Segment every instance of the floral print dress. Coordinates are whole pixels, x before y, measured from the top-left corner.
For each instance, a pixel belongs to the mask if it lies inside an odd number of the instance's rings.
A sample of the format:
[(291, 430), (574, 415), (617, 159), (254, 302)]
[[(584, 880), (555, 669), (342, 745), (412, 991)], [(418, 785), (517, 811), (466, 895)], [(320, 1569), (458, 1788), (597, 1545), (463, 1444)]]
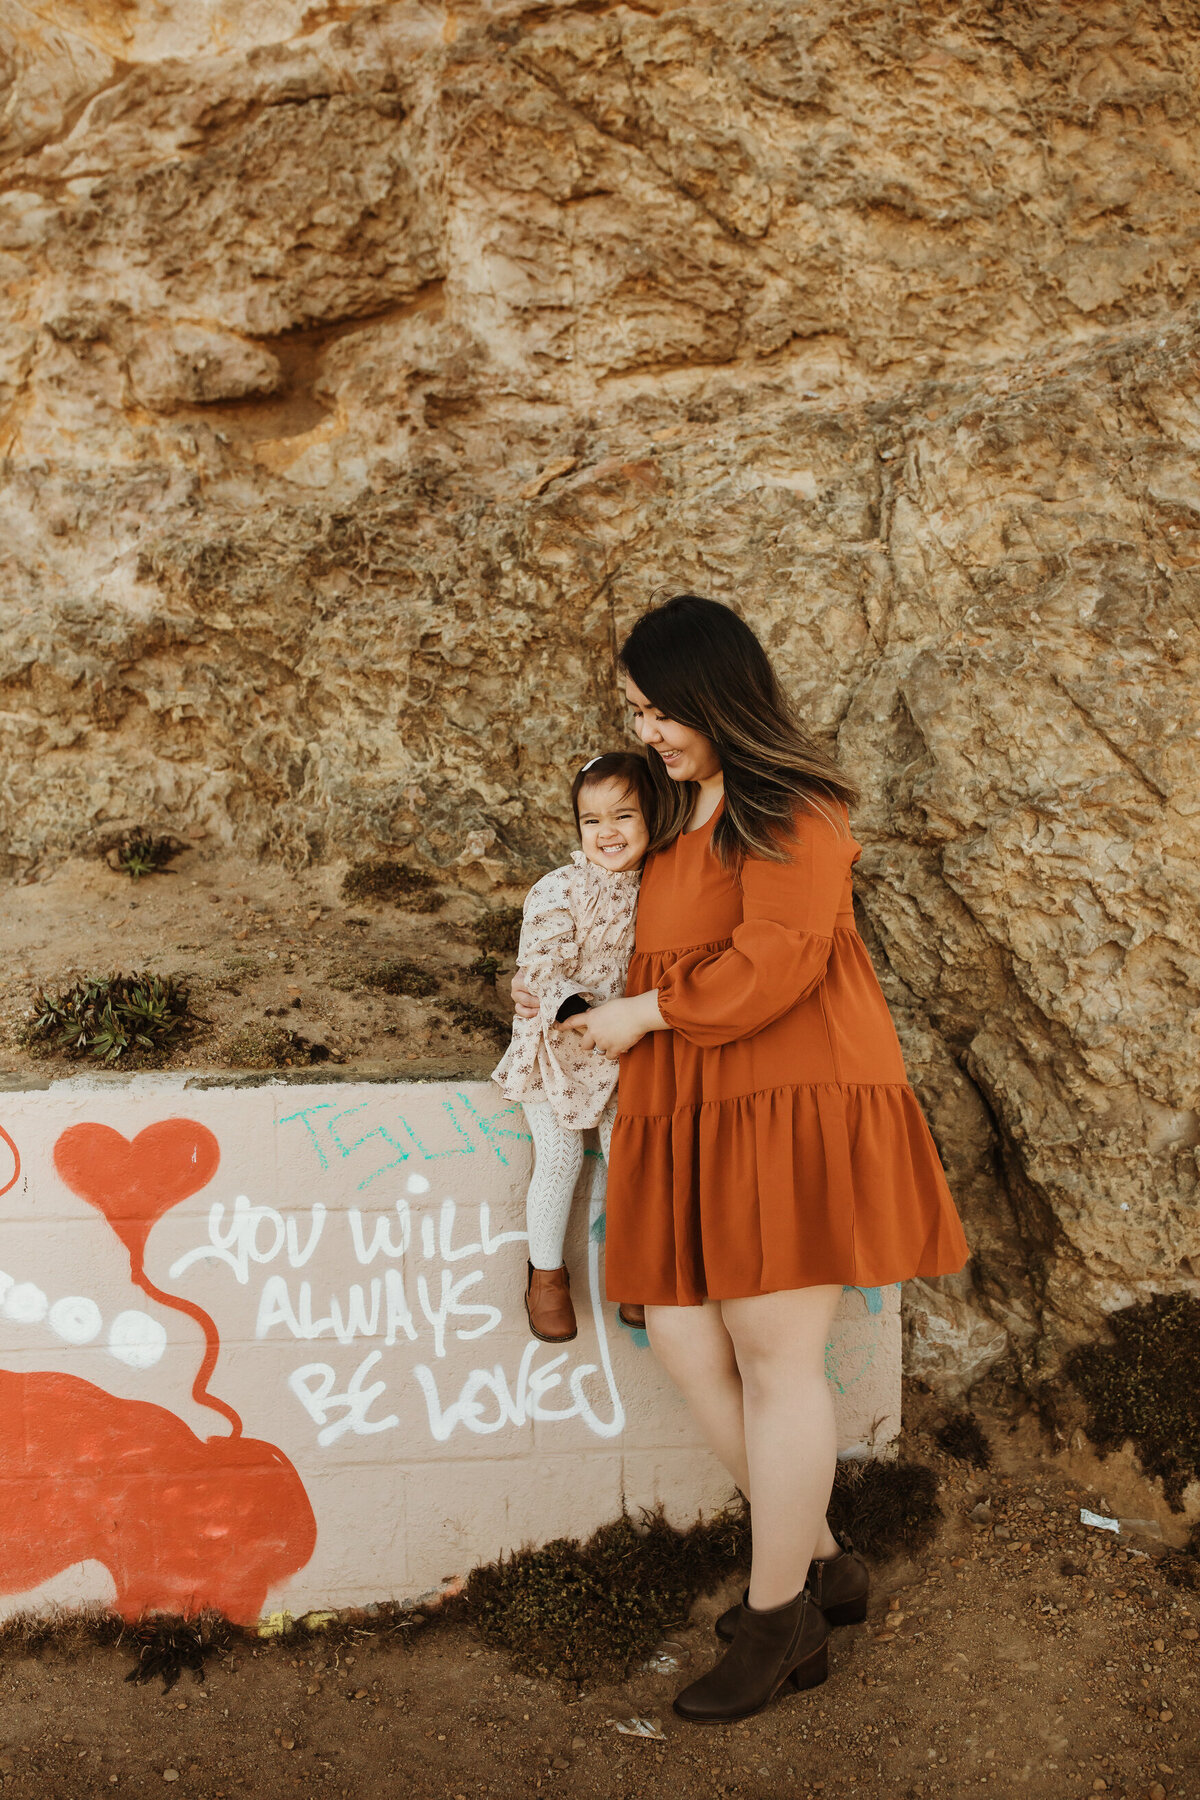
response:
[(577, 993), (596, 1003), (623, 995), (632, 946), (641, 871), (612, 871), (595, 866), (578, 850), (569, 865), (549, 872), (531, 888), (525, 900), (518, 956), (518, 969), (539, 997), (539, 1016), (531, 1020), (514, 1019), (512, 1041), (492, 1076), (510, 1101), (548, 1101), (562, 1125), (578, 1131), (598, 1125), (618, 1085), (618, 1065), (597, 1050), (583, 1048), (578, 1034), (555, 1026), (556, 1016), (564, 1001)]

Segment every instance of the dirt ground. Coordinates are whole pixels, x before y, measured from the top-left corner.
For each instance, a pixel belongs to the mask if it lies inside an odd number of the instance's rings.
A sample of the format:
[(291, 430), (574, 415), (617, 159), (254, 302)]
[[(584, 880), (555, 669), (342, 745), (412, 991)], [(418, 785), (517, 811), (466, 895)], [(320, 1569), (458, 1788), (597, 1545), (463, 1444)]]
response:
[[(516, 958), (501, 955), (498, 988), (468, 970), (481, 953), (475, 929), (490, 912), (521, 897), (498, 890), (483, 896), (452, 882), (420, 898), (432, 911), (370, 897), (346, 900), (341, 891), (347, 864), (330, 864), (295, 873), (198, 843), (187, 846), (165, 870), (133, 880), (98, 856), (74, 857), (4, 891), (4, 963), (0, 975), (0, 1081), (12, 1087), (97, 1069), (97, 1062), (31, 1055), (20, 1039), (36, 989), (59, 990), (81, 976), (145, 970), (186, 979), (201, 1025), (165, 1057), (116, 1063), (116, 1069), (160, 1067), (207, 1073), (244, 1069), (336, 1076), (340, 1072), (397, 1079), (487, 1076), (507, 1038), (511, 1011), (505, 988)], [(392, 961), (408, 961), (433, 980), (431, 994), (386, 993), (371, 985), (371, 973)]]
[[(352, 1652), (325, 1646), (299, 1654), (271, 1645), (213, 1660), (202, 1685), (187, 1674), (171, 1692), (125, 1682), (132, 1658), (122, 1649), (0, 1651), (0, 1781), (15, 1800), (67, 1800), (176, 1791), (193, 1799), (363, 1800), (394, 1788), (410, 1800), (541, 1794), (635, 1800), (875, 1793), (899, 1800), (956, 1800), (971, 1793), (1067, 1800), (1102, 1794), (1151, 1800), (1200, 1794), (1196, 1697), (1200, 1643), (1200, 1596), (1170, 1585), (1158, 1559), (1079, 1523), (1079, 1507), (1158, 1522), (1167, 1542), (1181, 1542), (1187, 1530), (1125, 1456), (1098, 1463), (1085, 1446), (1050, 1442), (1029, 1417), (986, 1420), (996, 1465), (985, 1473), (945, 1457), (925, 1430), (930, 1403), (911, 1397), (904, 1452), (939, 1468), (944, 1522), (929, 1551), (877, 1568), (868, 1624), (834, 1634), (829, 1683), (733, 1728), (687, 1726), (670, 1711), (672, 1694), (714, 1655), (712, 1623), (737, 1586), (701, 1601), (664, 1647), (665, 1666), (640, 1669), (626, 1683), (575, 1690), (514, 1675), (506, 1655), (483, 1648), (466, 1628), (432, 1625), (406, 1645), (365, 1634)], [(428, 913), (374, 899), (343, 899), (339, 866), (293, 875), (193, 844), (163, 873), (134, 882), (96, 858), (72, 860), (6, 893), (6, 964), (0, 980), (0, 1080), (11, 1087), (96, 1066), (32, 1057), (20, 1038), (33, 990), (85, 975), (146, 968), (187, 977), (203, 1029), (158, 1065), (206, 1072), (269, 1067), (301, 1079), (348, 1073), (410, 1077), (487, 1074), (505, 1034), (508, 957), (500, 956), (499, 989), (471, 971), (480, 919), (515, 896), (448, 886)], [(410, 960), (435, 979), (430, 995), (384, 994), (364, 977), (390, 960)], [(621, 1735), (619, 1722), (657, 1720), (662, 1739)]]
[[(575, 1690), (514, 1675), (506, 1655), (483, 1649), (467, 1627), (428, 1626), (408, 1648), (364, 1635), (352, 1650), (263, 1648), (213, 1661), (202, 1685), (187, 1673), (170, 1693), (125, 1682), (132, 1659), (120, 1649), (28, 1655), (6, 1648), (0, 1661), (0, 1776), (13, 1800), (73, 1800), (174, 1791), (193, 1800), (360, 1800), (395, 1791), (409, 1800), (456, 1800), (536, 1794), (640, 1800), (874, 1793), (898, 1800), (957, 1800), (968, 1794), (1071, 1800), (1102, 1794), (1148, 1800), (1200, 1794), (1196, 1692), (1200, 1669), (1200, 1596), (1169, 1584), (1163, 1564), (1079, 1523), (1079, 1505), (1164, 1521), (1170, 1538), (1183, 1530), (1125, 1457), (1098, 1464), (1086, 1450), (1053, 1449), (1028, 1417), (1015, 1426), (987, 1420), (995, 1467), (982, 1472), (940, 1454), (930, 1437), (910, 1424), (904, 1452), (938, 1468), (944, 1522), (930, 1550), (876, 1569), (868, 1623), (834, 1633), (829, 1682), (736, 1727), (687, 1726), (671, 1712), (672, 1694), (713, 1656), (712, 1622), (738, 1585), (703, 1600), (662, 1649), (681, 1669), (642, 1668), (624, 1683)], [(616, 1726), (635, 1717), (657, 1721), (662, 1739), (622, 1736)]]

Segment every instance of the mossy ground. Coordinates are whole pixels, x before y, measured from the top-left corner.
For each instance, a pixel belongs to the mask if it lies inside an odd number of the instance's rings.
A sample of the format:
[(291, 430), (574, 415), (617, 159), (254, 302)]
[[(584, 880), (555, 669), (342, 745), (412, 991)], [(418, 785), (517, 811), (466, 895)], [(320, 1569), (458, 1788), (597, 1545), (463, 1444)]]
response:
[(359, 978), (362, 985), (390, 995), (405, 995), (416, 998), (428, 997), (438, 992), (442, 982), (430, 968), (404, 959), (386, 961), (362, 971)]
[(251, 1022), (227, 1037), (223, 1044), (223, 1057), (233, 1069), (265, 1070), (292, 1067), (304, 1067), (329, 1060), (331, 1054), (327, 1047), (309, 1040), (297, 1032), (267, 1022)]
[(518, 906), (503, 906), (489, 910), (474, 925), (474, 937), (482, 953), (492, 953), (504, 957), (514, 957), (518, 951), (523, 909)]
[(1200, 1368), (1200, 1300), (1186, 1295), (1159, 1296), (1109, 1315), (1110, 1340), (1078, 1348), (1067, 1362), (1067, 1374), (1085, 1400), (1089, 1411), (1088, 1434), (1099, 1447), (1115, 1449), (1131, 1439), (1146, 1473), (1162, 1478), (1164, 1497), (1175, 1510), (1182, 1510), (1184, 1490), (1190, 1481), (1200, 1477), (1200, 1403), (1197, 1396), (1197, 1372)]
[(79, 1065), (53, 1035), (30, 1035), (36, 994), (58, 995), (96, 972), (97, 947), (110, 967), (183, 980), (203, 1021), (159, 1044), (124, 1051), (111, 1067), (218, 1073), (223, 1071), (301, 1072), (315, 1062), (372, 1078), (486, 1078), (510, 1029), (509, 957), (478, 950), (476, 924), (506, 910), (507, 893), (483, 897), (462, 889), (438, 889), (436, 913), (423, 908), (422, 894), (380, 879), (391, 898), (343, 898), (344, 866), (316, 866), (294, 873), (191, 845), (182, 849), (167, 876), (136, 880), (95, 853), (58, 866), (43, 879), (6, 891), (6, 964), (0, 972), (0, 1079), (17, 1086), (25, 1072), (36, 1082)]
[(936, 1432), (936, 1440), (947, 1453), (980, 1469), (987, 1469), (991, 1464), (991, 1448), (974, 1412), (964, 1410), (951, 1415)]
[(387, 860), (371, 860), (353, 864), (343, 879), (341, 891), (344, 899), (385, 901), (400, 905), (410, 912), (435, 912), (443, 906), (447, 897), (439, 888), (436, 878), (428, 872)]

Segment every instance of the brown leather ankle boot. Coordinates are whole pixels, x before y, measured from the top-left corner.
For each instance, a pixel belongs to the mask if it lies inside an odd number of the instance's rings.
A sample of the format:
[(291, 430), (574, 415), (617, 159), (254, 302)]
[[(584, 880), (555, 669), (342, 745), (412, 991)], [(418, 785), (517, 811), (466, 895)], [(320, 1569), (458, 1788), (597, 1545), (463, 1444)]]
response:
[(673, 1702), (677, 1714), (695, 1722), (730, 1722), (759, 1713), (782, 1688), (801, 1690), (821, 1684), (827, 1677), (828, 1626), (820, 1610), (804, 1590), (792, 1601), (774, 1609), (756, 1610), (744, 1602), (740, 1607), (733, 1640), (721, 1660), (702, 1678), (683, 1690)]
[(577, 1335), (577, 1322), (569, 1290), (569, 1275), (565, 1266), (553, 1271), (537, 1270), (529, 1263), (525, 1304), (531, 1333), (543, 1342), (558, 1343), (573, 1340)]
[[(844, 1545), (834, 1557), (811, 1560), (805, 1588), (823, 1612), (829, 1625), (835, 1627), (861, 1622), (866, 1618), (869, 1589), (869, 1572), (863, 1559)], [(740, 1607), (735, 1605), (722, 1614), (715, 1623), (717, 1636), (727, 1642), (732, 1640)]]
[(625, 1302), (618, 1305), (618, 1316), (621, 1322), (631, 1329), (646, 1329), (645, 1306), (638, 1304)]

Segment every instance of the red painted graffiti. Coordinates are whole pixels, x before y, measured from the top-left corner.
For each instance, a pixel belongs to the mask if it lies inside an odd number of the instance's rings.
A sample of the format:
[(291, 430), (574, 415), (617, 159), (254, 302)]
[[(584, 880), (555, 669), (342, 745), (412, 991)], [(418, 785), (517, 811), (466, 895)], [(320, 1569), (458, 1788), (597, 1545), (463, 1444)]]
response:
[[(21, 1169), (20, 1157), (16, 1144), (7, 1132), (0, 1126), (0, 1139), (6, 1147), (11, 1157), (12, 1168), (10, 1177), (0, 1185), (0, 1196), (6, 1194), (15, 1184), (20, 1177)], [(0, 1163), (0, 1176), (4, 1171), (4, 1158)]]
[(0, 1499), (6, 1524), (0, 1540), (0, 1591), (24, 1592), (83, 1560), (97, 1560), (109, 1570), (116, 1588), (115, 1609), (130, 1620), (151, 1609), (191, 1614), (211, 1607), (240, 1623), (253, 1623), (261, 1614), (268, 1592), (304, 1566), (315, 1548), (316, 1524), (300, 1477), (280, 1449), (248, 1437), (199, 1439), (176, 1415), (159, 1405), (117, 1398), (85, 1380), (45, 1371), (22, 1375), (0, 1370), (0, 1415), (6, 1426), (0, 1441)]
[(210, 1130), (194, 1121), (172, 1118), (152, 1125), (130, 1140), (104, 1124), (79, 1124), (62, 1133), (53, 1152), (56, 1171), (69, 1188), (100, 1211), (129, 1251), (132, 1279), (149, 1297), (194, 1319), (205, 1333), (205, 1349), (192, 1396), (230, 1422), (230, 1435), (200, 1439), (173, 1412), (154, 1404), (123, 1399), (77, 1377), (45, 1371), (21, 1375), (0, 1370), (0, 1501), (6, 1526), (0, 1541), (0, 1591), (14, 1593), (37, 1586), (79, 1561), (97, 1560), (108, 1569), (116, 1586), (116, 1610), (129, 1619), (151, 1609), (191, 1613), (211, 1607), (242, 1623), (257, 1619), (269, 1591), (308, 1563), (316, 1543), (315, 1517), (299, 1476), (282, 1451), (267, 1442), (243, 1437), (239, 1414), (207, 1389), (221, 1348), (215, 1323), (201, 1307), (157, 1288), (144, 1273), (148, 1232), (167, 1210), (208, 1185), (220, 1162), (219, 1144)]
[(220, 1164), (219, 1142), (207, 1128), (190, 1120), (170, 1119), (153, 1123), (130, 1141), (109, 1126), (87, 1122), (67, 1129), (57, 1140), (54, 1152), (55, 1171), (72, 1191), (102, 1212), (129, 1252), (132, 1280), (151, 1298), (194, 1319), (204, 1332), (206, 1349), (192, 1388), (194, 1399), (227, 1419), (235, 1436), (242, 1432), (241, 1418), (228, 1404), (209, 1393), (208, 1384), (219, 1354), (219, 1335), (213, 1319), (195, 1303), (164, 1293), (150, 1282), (143, 1267), (149, 1229), (164, 1213), (208, 1184)]

